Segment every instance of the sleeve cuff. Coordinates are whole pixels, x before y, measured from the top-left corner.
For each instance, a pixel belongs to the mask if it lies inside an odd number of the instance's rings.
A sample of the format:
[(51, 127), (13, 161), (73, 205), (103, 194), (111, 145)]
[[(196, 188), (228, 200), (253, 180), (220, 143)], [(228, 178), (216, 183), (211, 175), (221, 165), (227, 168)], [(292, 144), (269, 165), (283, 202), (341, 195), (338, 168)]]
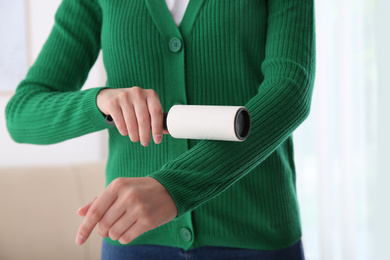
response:
[(86, 118), (88, 119), (89, 123), (95, 127), (97, 131), (103, 129), (108, 128), (108, 126), (105, 121), (105, 117), (99, 109), (97, 105), (97, 96), (100, 91), (109, 87), (99, 87), (97, 88), (96, 88), (85, 90), (86, 93), (84, 98), (83, 105), (83, 110), (85, 114), (86, 112)]
[(179, 194), (183, 194), (183, 189), (181, 189), (179, 185), (175, 184), (173, 176), (176, 175), (177, 177), (177, 173), (174, 173), (174, 171), (167, 169), (163, 169), (154, 173), (149, 176), (155, 179), (163, 185), (171, 196), (176, 205), (178, 212), (178, 214), (175, 219), (179, 218), (189, 211), (190, 211), (182, 202), (182, 201), (178, 195)]

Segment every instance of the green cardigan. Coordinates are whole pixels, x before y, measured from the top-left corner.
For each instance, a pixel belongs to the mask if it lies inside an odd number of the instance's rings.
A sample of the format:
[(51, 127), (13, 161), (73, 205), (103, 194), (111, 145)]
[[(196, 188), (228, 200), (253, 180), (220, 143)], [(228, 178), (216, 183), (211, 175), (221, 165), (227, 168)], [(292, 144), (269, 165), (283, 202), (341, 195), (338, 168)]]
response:
[[(107, 184), (116, 178), (150, 176), (162, 183), (172, 196), (178, 209), (178, 216), (173, 221), (144, 234), (131, 243), (164, 245), (190, 249), (202, 246), (224, 246), (255, 249), (277, 249), (291, 245), (300, 239), (302, 233), (296, 192), (292, 134), (309, 114), (315, 70), (314, 0), (191, 0), (180, 27), (176, 26), (163, 0), (64, 0), (56, 14), (54, 27), (38, 58), (16, 90), (6, 109), (7, 126), (13, 139), (20, 143), (51, 144), (105, 129), (109, 131), (109, 154), (106, 172)], [(147, 148), (120, 135), (116, 128), (107, 125), (96, 104), (97, 93), (103, 88), (123, 88), (135, 86), (156, 90), (166, 113), (173, 104), (226, 105), (245, 105), (251, 113), (252, 127), (248, 140), (240, 142), (175, 139), (165, 135), (161, 144), (152, 143)], [(106, 86), (80, 91), (98, 54), (102, 48), (108, 79)], [(117, 241), (106, 240), (110, 243), (120, 245)]]

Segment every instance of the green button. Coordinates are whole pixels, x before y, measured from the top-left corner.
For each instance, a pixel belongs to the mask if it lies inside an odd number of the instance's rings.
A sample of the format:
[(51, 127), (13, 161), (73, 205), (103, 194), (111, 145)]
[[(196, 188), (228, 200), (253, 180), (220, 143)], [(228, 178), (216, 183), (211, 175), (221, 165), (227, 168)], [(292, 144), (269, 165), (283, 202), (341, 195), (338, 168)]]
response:
[(172, 52), (177, 52), (181, 50), (182, 44), (181, 40), (179, 38), (175, 37), (174, 37), (170, 40), (169, 45), (169, 47)]
[(182, 239), (186, 242), (187, 242), (191, 241), (192, 237), (191, 231), (187, 228), (182, 228), (180, 232), (180, 235)]

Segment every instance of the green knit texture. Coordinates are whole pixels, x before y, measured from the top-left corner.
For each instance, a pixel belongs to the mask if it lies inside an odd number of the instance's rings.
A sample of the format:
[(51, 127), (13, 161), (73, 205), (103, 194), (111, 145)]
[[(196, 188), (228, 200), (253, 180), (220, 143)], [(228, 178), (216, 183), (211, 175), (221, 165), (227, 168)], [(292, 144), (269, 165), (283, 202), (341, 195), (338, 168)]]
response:
[[(302, 234), (297, 196), (292, 134), (309, 114), (315, 71), (314, 0), (228, 0), (224, 1), (204, 0), (191, 0), (179, 29), (175, 24), (163, 0), (64, 0), (57, 12), (53, 29), (38, 58), (16, 90), (6, 109), (7, 126), (13, 139), (20, 143), (51, 144), (105, 129), (109, 131), (109, 155), (106, 172), (107, 184), (119, 177), (153, 177), (166, 187), (178, 207), (178, 215), (173, 221), (146, 233), (133, 241), (131, 245), (152, 244), (180, 247), (190, 249), (205, 246), (223, 246), (256, 249), (276, 249), (286, 247), (298, 241)], [(144, 147), (119, 134), (117, 129), (106, 125), (103, 117), (96, 105), (96, 96), (102, 87), (123, 88), (135, 86), (156, 90), (166, 113), (173, 104), (246, 106), (252, 117), (252, 127), (248, 139), (243, 142), (175, 139), (165, 135), (161, 144)], [(80, 91), (101, 49), (108, 78), (106, 86)], [(168, 44), (173, 37), (180, 39), (182, 46), (180, 50), (172, 51)], [(183, 227), (189, 231), (185, 239), (181, 236)], [(106, 239), (110, 244), (121, 245), (116, 241)]]

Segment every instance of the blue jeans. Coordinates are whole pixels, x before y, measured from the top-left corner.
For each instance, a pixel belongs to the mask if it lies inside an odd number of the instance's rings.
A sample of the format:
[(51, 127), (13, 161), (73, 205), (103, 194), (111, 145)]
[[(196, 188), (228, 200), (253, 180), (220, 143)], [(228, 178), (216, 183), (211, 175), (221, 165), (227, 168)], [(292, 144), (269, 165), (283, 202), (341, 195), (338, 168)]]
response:
[(289, 247), (277, 250), (252, 250), (236, 248), (222, 247), (214, 247), (208, 246), (186, 251), (180, 248), (161, 246), (150, 245), (132, 246), (115, 246), (109, 244), (103, 240), (102, 251), (102, 260), (153, 260), (216, 260), (242, 260), (240, 259), (250, 260), (304, 260), (304, 253), (301, 240)]

